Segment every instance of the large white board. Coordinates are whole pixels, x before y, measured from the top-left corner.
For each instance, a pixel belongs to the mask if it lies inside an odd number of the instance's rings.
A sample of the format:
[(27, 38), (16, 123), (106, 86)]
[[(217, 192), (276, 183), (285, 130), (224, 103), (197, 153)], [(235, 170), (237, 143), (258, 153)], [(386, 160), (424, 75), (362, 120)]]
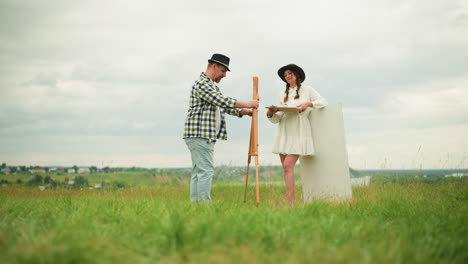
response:
[(311, 124), (313, 140), (316, 154), (313, 156), (304, 156), (300, 158), (300, 170), (303, 186), (304, 201), (309, 202), (318, 199), (324, 199), (338, 201), (344, 201), (352, 198), (352, 194), (347, 151), (346, 149), (344, 124), (341, 104), (333, 104), (320, 109), (313, 109), (309, 115), (309, 120)]

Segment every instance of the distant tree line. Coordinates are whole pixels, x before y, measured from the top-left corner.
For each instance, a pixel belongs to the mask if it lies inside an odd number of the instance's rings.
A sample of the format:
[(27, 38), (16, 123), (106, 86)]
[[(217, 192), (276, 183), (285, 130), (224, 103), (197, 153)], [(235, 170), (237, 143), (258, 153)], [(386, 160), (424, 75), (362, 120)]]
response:
[[(78, 173), (80, 168), (85, 168), (89, 169), (89, 173), (109, 173), (131, 171), (147, 171), (152, 169), (137, 167), (134, 166), (129, 168), (127, 167), (111, 167), (107, 166), (100, 169), (96, 166), (90, 166), (88, 167), (84, 166), (80, 167), (76, 165), (69, 167), (61, 167), (39, 166), (35, 165), (27, 166), (23, 165), (15, 166), (9, 166), (8, 167), (6, 163), (2, 163), (0, 167), (0, 174), (15, 174), (22, 173), (20, 174), (33, 173), (37, 173), (37, 170), (43, 170), (47, 173), (68, 173), (68, 170), (71, 169), (76, 173)], [(5, 170), (8, 169), (8, 171)]]

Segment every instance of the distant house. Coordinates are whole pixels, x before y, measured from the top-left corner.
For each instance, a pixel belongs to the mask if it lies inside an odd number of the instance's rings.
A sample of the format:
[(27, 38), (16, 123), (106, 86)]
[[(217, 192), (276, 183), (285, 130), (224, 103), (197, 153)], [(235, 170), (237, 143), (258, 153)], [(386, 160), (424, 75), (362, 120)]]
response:
[(2, 169), (1, 168), (1, 172), (4, 174), (10, 174), (11, 172), (10, 168), (7, 167)]
[(67, 173), (71, 174), (74, 173), (75, 173), (75, 169), (67, 169)]
[(49, 168), (49, 172), (55, 172), (59, 169), (58, 168), (52, 167), (53, 168)]
[(33, 169), (33, 172), (40, 173), (44, 173), (47, 171), (45, 169), (41, 168), (36, 168), (38, 169)]
[(368, 186), (372, 177), (373, 176), (363, 176), (365, 177), (361, 177), (351, 178), (351, 185), (354, 186)]
[(86, 167), (82, 167), (78, 168), (78, 173), (84, 173), (88, 174), (90, 173), (90, 169)]

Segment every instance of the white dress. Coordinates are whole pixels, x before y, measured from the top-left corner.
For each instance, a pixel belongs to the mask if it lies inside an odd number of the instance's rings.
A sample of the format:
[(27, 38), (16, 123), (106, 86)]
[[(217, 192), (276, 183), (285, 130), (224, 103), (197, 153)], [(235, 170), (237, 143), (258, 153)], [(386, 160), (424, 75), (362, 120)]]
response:
[[(291, 112), (287, 112), (277, 111), (269, 120), (273, 123), (278, 123), (276, 134), (272, 150), (273, 153), (286, 155), (291, 154), (306, 156), (314, 155), (315, 153), (310, 123), (308, 119), (309, 113), (313, 110), (309, 107), (301, 113)], [(286, 96), (285, 89), (282, 89), (279, 95), (279, 101), (278, 105), (287, 106), (296, 106), (305, 102), (312, 102), (314, 108), (320, 108), (327, 105), (327, 101), (313, 88), (303, 84), (299, 90), (299, 99), (294, 99), (297, 93), (297, 88), (289, 88), (288, 102), (284, 102), (284, 97)]]

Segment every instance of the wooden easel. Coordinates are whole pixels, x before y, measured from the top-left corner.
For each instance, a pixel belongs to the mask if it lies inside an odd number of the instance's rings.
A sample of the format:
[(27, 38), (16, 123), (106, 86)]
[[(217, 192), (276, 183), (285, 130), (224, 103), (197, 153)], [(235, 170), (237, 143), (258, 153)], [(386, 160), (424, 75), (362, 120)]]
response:
[[(260, 201), (259, 198), (259, 186), (258, 163), (258, 109), (254, 108), (252, 111), (252, 119), (250, 139), (249, 147), (248, 160), (248, 164), (247, 168), (245, 188), (244, 197), (244, 202), (246, 202), (247, 196), (248, 182), (250, 166), (251, 158), (253, 156), (255, 157), (256, 177), (256, 204), (258, 205)], [(253, 77), (253, 100), (259, 100), (258, 91), (258, 77)]]

